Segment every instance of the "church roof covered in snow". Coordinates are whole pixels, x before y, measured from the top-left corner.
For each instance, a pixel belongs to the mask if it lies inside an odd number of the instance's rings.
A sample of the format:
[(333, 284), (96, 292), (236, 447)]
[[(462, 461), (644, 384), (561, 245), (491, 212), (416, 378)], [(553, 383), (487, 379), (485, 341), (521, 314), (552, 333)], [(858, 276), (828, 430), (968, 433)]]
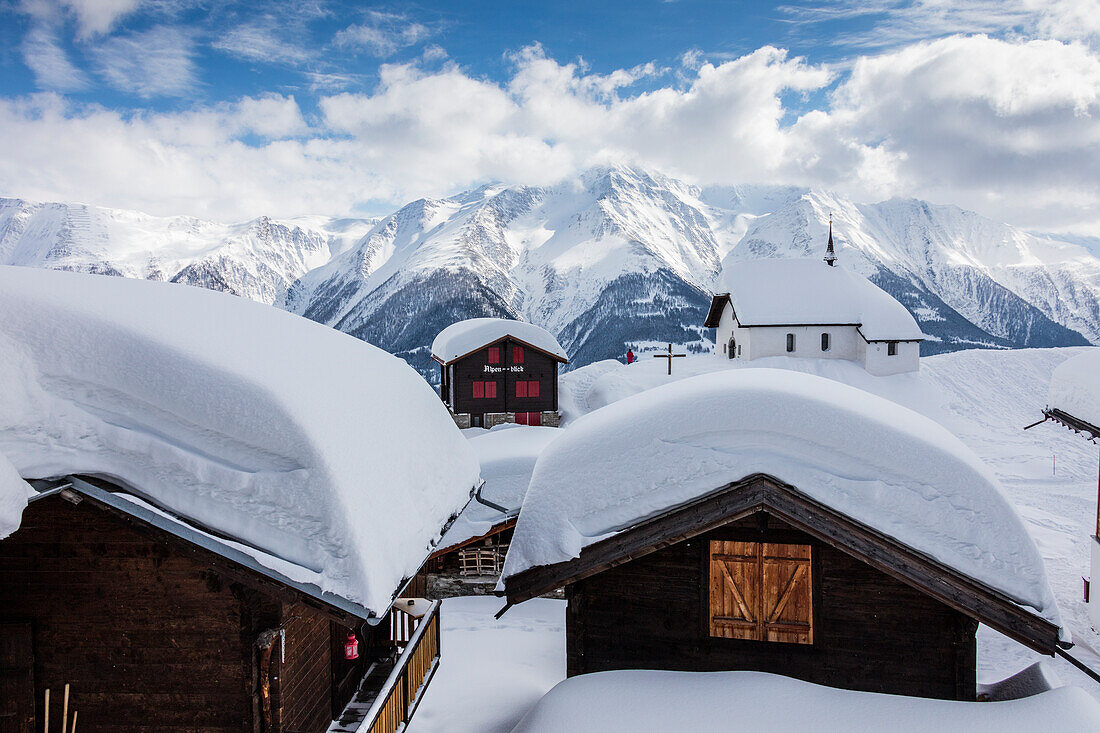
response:
[[(1053, 372), (1047, 400), (1048, 409), (1061, 411), (1067, 415), (1094, 428), (1100, 428), (1100, 348), (1092, 348), (1063, 362)], [(1100, 437), (1100, 433), (1094, 433), (1094, 437)]]
[(504, 568), (504, 584), (527, 569), (570, 562), (588, 546), (615, 536), (642, 522), (685, 506), (745, 478), (762, 473), (790, 486), (802, 495), (1004, 596), (1054, 625), (1061, 626), (1041, 557), (1020, 518), (1006, 499), (991, 471), (958, 439), (932, 420), (870, 393), (812, 375), (771, 369), (742, 369), (692, 377), (627, 398), (582, 417), (542, 453), (536, 465)]
[(431, 354), (437, 361), (446, 364), (490, 344), (509, 336), (516, 340), (547, 353), (563, 362), (569, 361), (567, 355), (555, 337), (543, 328), (527, 322), (495, 318), (478, 318), (457, 322), (447, 327), (437, 335), (432, 344)]
[(84, 474), (108, 478), (159, 509), (232, 539), (245, 552), (296, 582), (310, 584), (381, 615), (403, 579), (416, 573), (450, 518), (463, 508), (479, 478), (476, 458), (431, 387), (404, 362), (368, 344), (305, 319), (242, 298), (186, 286), (26, 268), (0, 266), (0, 451), (25, 479)]
[(839, 266), (831, 267), (816, 259), (779, 259), (773, 258), (738, 262), (728, 266), (722, 278), (739, 323), (744, 326), (857, 325), (866, 340), (923, 340), (924, 336), (912, 315), (900, 302), (864, 277)]

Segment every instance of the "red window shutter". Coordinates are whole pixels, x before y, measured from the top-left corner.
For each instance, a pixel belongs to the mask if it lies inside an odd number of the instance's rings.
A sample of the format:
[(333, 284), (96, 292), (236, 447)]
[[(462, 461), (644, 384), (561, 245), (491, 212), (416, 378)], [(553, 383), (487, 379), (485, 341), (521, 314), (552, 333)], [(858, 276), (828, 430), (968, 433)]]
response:
[(497, 381), (486, 381), (485, 384), (485, 394), (486, 398), (493, 399), (497, 397)]
[(524, 351), (523, 347), (518, 346), (514, 346), (512, 352), (512, 364), (520, 364), (524, 363)]
[(478, 399), (485, 397), (485, 382), (479, 381), (472, 382), (473, 388), (473, 398)]
[(488, 350), (488, 364), (500, 364), (500, 351), (499, 347), (490, 347)]
[(540, 383), (537, 381), (530, 381), (528, 387), (528, 397), (535, 398), (539, 397), (540, 389)]
[(528, 413), (522, 412), (517, 412), (515, 415), (515, 420), (516, 424), (521, 425), (528, 425)]
[(515, 383), (516, 397), (519, 398), (527, 398), (527, 382), (520, 380)]
[(527, 414), (528, 421), (527, 424), (533, 426), (541, 426), (541, 412), (531, 412)]

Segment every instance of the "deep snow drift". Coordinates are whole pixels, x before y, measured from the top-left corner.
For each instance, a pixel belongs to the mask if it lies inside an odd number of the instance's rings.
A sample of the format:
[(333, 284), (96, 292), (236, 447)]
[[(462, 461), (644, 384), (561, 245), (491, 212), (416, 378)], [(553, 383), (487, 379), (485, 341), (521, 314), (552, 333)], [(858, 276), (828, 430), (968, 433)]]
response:
[(28, 500), (34, 493), (30, 485), (23, 480), (15, 468), (4, 455), (0, 454), (0, 539), (7, 537), (19, 527), (22, 512)]
[(311, 583), (382, 613), (402, 578), (415, 573), (446, 521), (464, 506), (479, 477), (476, 458), (432, 389), (406, 364), (379, 349), (302, 318), (240, 298), (186, 286), (17, 267), (0, 267), (0, 450), (26, 479), (84, 473), (114, 478), (145, 499), (253, 547), (294, 565), (292, 580)]
[(433, 341), (431, 348), (431, 355), (446, 363), (467, 354), (487, 344), (509, 336), (563, 359), (568, 359), (567, 355), (553, 335), (544, 329), (533, 324), (515, 320), (495, 318), (475, 318), (454, 323), (442, 330)]
[(583, 548), (635, 523), (756, 473), (771, 475), (826, 505), (997, 590), (1060, 626), (1060, 619), (1040, 556), (1017, 513), (1004, 497), (992, 472), (956, 437), (930, 419), (897, 404), (838, 382), (785, 369), (735, 369), (680, 380), (616, 402), (577, 421), (538, 458), (504, 569), (504, 579), (529, 568), (577, 558)]
[(1062, 363), (1053, 373), (1047, 401), (1049, 407), (1059, 409), (1094, 426), (1100, 427), (1100, 349), (1090, 349)]
[(454, 522), (439, 544), (439, 550), (451, 547), (487, 533), (495, 526), (517, 515), (522, 504), (536, 460), (546, 446), (563, 432), (558, 428), (527, 426), (505, 423), (494, 427), (468, 440), (478, 457), (484, 483), (478, 494), (483, 500), (506, 510), (502, 511), (477, 500), (472, 501)]
[(658, 731), (767, 731), (771, 733), (814, 731), (927, 731), (969, 733), (976, 731), (1085, 731), (1100, 728), (1100, 704), (1079, 688), (1063, 687), (1020, 700), (986, 703), (947, 701), (835, 689), (776, 675), (757, 672), (714, 672), (704, 673), (627, 670), (580, 675), (559, 683), (524, 718), (512, 733), (544, 733), (587, 730), (606, 733)]

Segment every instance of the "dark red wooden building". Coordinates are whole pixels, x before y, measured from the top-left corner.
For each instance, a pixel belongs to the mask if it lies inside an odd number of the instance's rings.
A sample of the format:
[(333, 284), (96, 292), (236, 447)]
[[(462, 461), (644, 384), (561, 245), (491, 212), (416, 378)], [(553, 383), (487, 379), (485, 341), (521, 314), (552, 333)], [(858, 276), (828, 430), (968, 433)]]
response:
[(488, 427), (505, 422), (533, 425), (557, 426), (559, 419), (557, 373), (558, 365), (569, 363), (560, 345), (550, 333), (532, 324), (502, 319), (480, 318), (453, 324), (439, 334), (432, 344), (432, 357), (440, 366), (440, 395), (461, 427)]
[[(45, 689), (52, 689), (51, 729), (60, 730), (62, 688), (70, 684), (69, 710), (79, 711), (79, 731), (319, 732), (327, 730), (354, 695), (363, 704), (344, 721), (352, 731), (370, 715), (376, 722), (371, 732), (395, 731), (412, 712), (439, 659), (439, 605), (423, 602), (419, 619), (397, 608), (378, 618), (358, 604), (291, 579), (261, 564), (234, 544), (157, 509), (105, 482), (73, 478), (41, 485), (23, 513), (20, 528), (0, 544), (0, 731), (23, 733), (43, 730)], [(344, 647), (351, 633), (357, 644), (357, 659), (348, 659)]]

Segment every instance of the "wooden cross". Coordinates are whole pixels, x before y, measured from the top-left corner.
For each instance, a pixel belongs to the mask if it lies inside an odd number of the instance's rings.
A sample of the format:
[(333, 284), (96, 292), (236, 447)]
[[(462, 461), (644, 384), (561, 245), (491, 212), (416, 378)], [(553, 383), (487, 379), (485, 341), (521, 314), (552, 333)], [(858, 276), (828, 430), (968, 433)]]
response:
[(654, 354), (654, 358), (660, 358), (667, 359), (668, 367), (668, 375), (672, 374), (672, 358), (686, 357), (686, 354), (673, 354), (672, 343), (668, 343), (667, 353), (662, 353)]

